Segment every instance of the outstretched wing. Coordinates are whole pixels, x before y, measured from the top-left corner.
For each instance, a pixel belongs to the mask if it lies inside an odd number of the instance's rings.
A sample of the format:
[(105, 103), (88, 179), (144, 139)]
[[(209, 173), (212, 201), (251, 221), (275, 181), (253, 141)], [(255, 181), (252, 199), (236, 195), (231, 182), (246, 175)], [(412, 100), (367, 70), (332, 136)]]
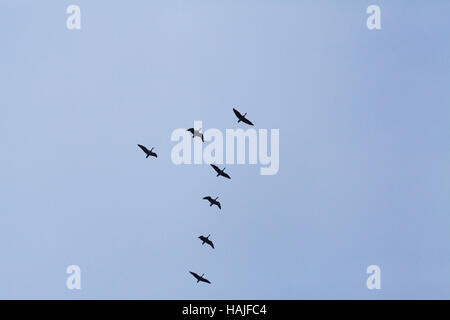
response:
[(211, 163), (212, 168), (218, 173), (221, 173), (221, 171), (216, 165), (212, 164)]
[(231, 179), (231, 177), (226, 173), (221, 173), (221, 175), (222, 175), (226, 178)]
[(197, 274), (195, 272), (189, 271), (195, 278), (199, 280), (201, 277)]
[(245, 118), (243, 118), (242, 121), (243, 122), (252, 126), (253, 126), (253, 123), (247, 119)]
[(217, 205), (219, 208), (220, 209), (221, 209), (221, 205), (220, 202), (217, 201)]
[(214, 246), (212, 241), (210, 240), (208, 240), (204, 241), (214, 249)]
[(240, 119), (242, 118), (242, 116), (239, 111), (234, 108), (233, 109), (233, 110), (236, 116)]
[(194, 135), (194, 128), (190, 128), (185, 131), (189, 131), (190, 133)]
[(210, 284), (212, 283), (207, 279), (203, 278), (202, 278), (199, 280)]
[(138, 144), (139, 147), (147, 154), (149, 151), (145, 146)]
[(204, 142), (204, 138), (203, 134), (201, 134), (201, 138), (202, 142)]
[(205, 196), (207, 197), (203, 197), (203, 199), (210, 201), (213, 199), (209, 196)]
[(156, 153), (153, 153), (153, 155), (156, 159), (158, 157)]

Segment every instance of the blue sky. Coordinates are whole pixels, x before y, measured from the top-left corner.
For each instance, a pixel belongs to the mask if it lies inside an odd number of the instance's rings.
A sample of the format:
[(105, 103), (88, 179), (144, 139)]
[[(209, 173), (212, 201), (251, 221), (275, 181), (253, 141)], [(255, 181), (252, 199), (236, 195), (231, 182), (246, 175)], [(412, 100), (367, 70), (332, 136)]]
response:
[[(447, 0), (421, 1), (153, 1), (1, 1), (0, 8), (1, 59), (0, 182), (0, 298), (117, 299), (448, 299), (450, 295), (450, 174), (449, 23), (450, 4)], [(207, 165), (174, 165), (170, 160), (172, 130), (191, 127), (194, 120), (202, 120), (205, 128), (238, 128), (232, 107), (247, 113), (258, 129), (280, 129), (280, 170), (276, 176), (261, 176), (256, 165), (226, 165), (233, 180), (217, 179)], [(370, 31), (366, 28), (366, 8), (373, 3), (381, 7), (382, 30)], [(66, 7), (72, 4), (80, 5), (82, 30), (69, 31), (66, 27)], [(82, 290), (66, 289), (66, 267), (73, 264), (81, 266)], [(381, 266), (381, 290), (366, 289), (366, 267), (373, 264)], [(219, 195), (223, 208), (220, 213), (202, 200), (205, 195)], [(136, 143), (155, 147), (158, 159), (146, 159)], [(210, 233), (217, 249), (202, 247), (196, 236)], [(197, 284), (187, 270), (205, 274), (213, 285)]]

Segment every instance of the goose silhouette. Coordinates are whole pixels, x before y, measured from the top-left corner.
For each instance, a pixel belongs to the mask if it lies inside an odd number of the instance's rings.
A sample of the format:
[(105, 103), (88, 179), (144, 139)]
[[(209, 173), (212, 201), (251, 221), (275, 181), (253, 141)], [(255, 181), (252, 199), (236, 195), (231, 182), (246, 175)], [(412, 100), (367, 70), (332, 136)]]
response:
[(214, 205), (215, 205), (220, 209), (221, 209), (221, 205), (219, 201), (217, 201), (218, 197), (217, 196), (214, 200), (212, 197), (208, 196), (204, 197), (203, 198), (203, 199), (208, 200), (210, 203), (210, 207)]
[(209, 235), (206, 237), (202, 235), (198, 237), (202, 242), (202, 246), (203, 245), (206, 243), (212, 247), (214, 250), (214, 245), (212, 241), (210, 240), (209, 239), (210, 235)]
[(145, 146), (138, 144), (138, 145), (146, 154), (146, 158), (149, 158), (147, 157), (152, 156), (156, 158), (157, 156), (158, 155), (154, 152), (153, 151), (154, 147), (151, 148), (151, 150), (148, 150)]
[(249, 125), (253, 126), (253, 123), (246, 118), (247, 113), (246, 112), (243, 116), (238, 110), (237, 111), (234, 107), (233, 110), (235, 114), (239, 120), (238, 119), (238, 123), (242, 121), (243, 122)]
[(231, 178), (228, 174), (224, 172), (225, 168), (221, 170), (220, 168), (213, 164), (211, 164), (211, 166), (217, 173), (217, 177), (220, 176), (222, 176), (226, 178), (231, 179)]
[(212, 283), (209, 280), (203, 277), (204, 275), (203, 273), (201, 276), (194, 272), (190, 271), (189, 272), (197, 279), (197, 283), (199, 282)]

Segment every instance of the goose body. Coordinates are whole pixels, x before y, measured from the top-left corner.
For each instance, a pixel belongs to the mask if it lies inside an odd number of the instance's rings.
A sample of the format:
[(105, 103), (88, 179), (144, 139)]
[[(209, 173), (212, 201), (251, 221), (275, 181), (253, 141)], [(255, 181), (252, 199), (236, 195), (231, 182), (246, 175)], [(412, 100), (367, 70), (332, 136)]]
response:
[(219, 201), (217, 201), (218, 197), (217, 196), (214, 200), (213, 198), (209, 196), (205, 196), (204, 198), (203, 196), (203, 199), (208, 200), (210, 202), (210, 206), (216, 205), (219, 209), (221, 209), (221, 205)]
[(237, 111), (234, 107), (233, 110), (235, 114), (238, 119), (238, 123), (242, 121), (243, 122), (249, 125), (253, 126), (253, 123), (245, 117), (247, 113), (246, 112), (243, 116), (238, 110)]
[(212, 283), (209, 280), (203, 277), (204, 274), (201, 275), (203, 276), (201, 276), (194, 272), (190, 271), (188, 272), (193, 275), (197, 280), (197, 284), (199, 282)]
[(154, 147), (151, 148), (151, 150), (149, 150), (144, 146), (140, 144), (137, 145), (146, 153), (146, 158), (150, 157), (148, 156), (152, 156), (156, 158), (157, 158), (157, 154), (154, 152), (153, 151)]
[(217, 177), (220, 176), (222, 176), (228, 179), (232, 179), (231, 178), (228, 174), (224, 172), (225, 168), (221, 170), (219, 167), (213, 164), (211, 164), (211, 167), (216, 171), (217, 175)]
[(204, 142), (204, 138), (202, 133), (199, 131), (202, 129), (196, 130), (194, 128), (190, 128), (186, 130), (189, 131), (192, 135), (193, 138), (197, 137), (201, 138), (202, 142)]
[(198, 237), (202, 242), (202, 245), (206, 244), (205, 243), (209, 245), (214, 249), (214, 245), (212, 241), (210, 240), (209, 239), (210, 234), (206, 237), (202, 235)]

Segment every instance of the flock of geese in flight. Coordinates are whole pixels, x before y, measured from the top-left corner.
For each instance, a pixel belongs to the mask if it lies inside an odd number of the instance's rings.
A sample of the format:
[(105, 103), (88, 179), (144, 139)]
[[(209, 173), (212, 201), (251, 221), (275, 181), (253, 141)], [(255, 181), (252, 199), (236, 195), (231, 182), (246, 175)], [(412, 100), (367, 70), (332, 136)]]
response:
[[(249, 125), (253, 126), (253, 123), (246, 118), (247, 112), (243, 116), (237, 109), (233, 108), (234, 113), (238, 119), (237, 123), (243, 122)], [(157, 153), (153, 152), (154, 148), (153, 146), (150, 150), (148, 148), (138, 143), (139, 148), (146, 154), (146, 158), (151, 156), (157, 158)], [(225, 172), (225, 168), (221, 169), (217, 166), (213, 164), (210, 164), (217, 174), (216, 177), (221, 176), (228, 179), (232, 178)], [(193, 138), (198, 137), (204, 142), (204, 138), (201, 132), (201, 127), (198, 131), (193, 128), (190, 128), (186, 130), (191, 133)], [(200, 275), (194, 272), (190, 271), (188, 272), (199, 282), (211, 283), (208, 279), (204, 278), (204, 274)], [(207, 244), (214, 250), (214, 244), (209, 238), (210, 234), (206, 237), (202, 235), (197, 238), (202, 241), (202, 245)], [(214, 199), (210, 196), (206, 196), (202, 198), (209, 201), (211, 208), (214, 204), (221, 210), (221, 205), (219, 201), (217, 201), (218, 197)]]

